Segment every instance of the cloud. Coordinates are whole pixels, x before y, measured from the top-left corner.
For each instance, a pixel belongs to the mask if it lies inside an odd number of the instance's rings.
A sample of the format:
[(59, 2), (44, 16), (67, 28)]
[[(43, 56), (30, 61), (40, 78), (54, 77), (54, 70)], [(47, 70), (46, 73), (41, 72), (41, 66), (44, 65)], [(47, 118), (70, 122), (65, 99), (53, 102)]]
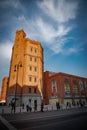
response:
[[(67, 54), (74, 53), (76, 53), (78, 49), (74, 48), (76, 47), (71, 47), (67, 49), (67, 51), (66, 50), (64, 47), (69, 40), (70, 39), (69, 36), (70, 30), (71, 32), (74, 28), (74, 26), (72, 26), (71, 21), (72, 20), (74, 20), (76, 18), (78, 6), (79, 2), (75, 1), (63, 0), (44, 0), (40, 2), (37, 2), (38, 7), (42, 10), (44, 14), (45, 14), (50, 18), (51, 18), (54, 23), (56, 23), (56, 28), (55, 30), (55, 26), (54, 24), (50, 25), (49, 23), (45, 23), (42, 19), (38, 20), (39, 29), (41, 29), (42, 36), (44, 36), (44, 40), (45, 39), (47, 43), (45, 44), (55, 53), (60, 53), (64, 54), (66, 51)], [(73, 45), (73, 42), (72, 43)], [(68, 53), (67, 52), (68, 51)]]
[(73, 27), (68, 27), (62, 24), (59, 24), (57, 29), (56, 30), (52, 24), (49, 24), (44, 21), (40, 18), (39, 17), (36, 21), (36, 24), (35, 24), (37, 27), (38, 29), (39, 27), (39, 31), (37, 31), (38, 35), (41, 36), (41, 40), (44, 41), (45, 41), (45, 45), (51, 49), (54, 53), (62, 53), (63, 51), (63, 47), (66, 43), (68, 40), (69, 39), (65, 37), (69, 32), (72, 28)]
[[(58, 24), (56, 29), (55, 27), (54, 29), (54, 24), (50, 24), (46, 22), (41, 17), (35, 18), (37, 19), (31, 20), (27, 19), (24, 15), (20, 16), (19, 16), (17, 20), (22, 24), (19, 26), (23, 27), (23, 28), (25, 31), (28, 37), (32, 38), (30, 39), (35, 39), (40, 41), (55, 53), (63, 53), (63, 50), (65, 53), (64, 49), (64, 45), (71, 39), (68, 37), (66, 37), (71, 30), (72, 30), (72, 26), (67, 26), (63, 24)], [(68, 52), (73, 52), (73, 53), (76, 51), (70, 51)]]
[(9, 8), (9, 7), (13, 8), (18, 9), (23, 6), (21, 5), (20, 0), (1, 0), (0, 3), (0, 7), (5, 8)]
[[(78, 3), (75, 1), (67, 1), (66, 3), (66, 0), (42, 0), (44, 1), (39, 1), (37, 2), (38, 6), (45, 15), (46, 16), (50, 16), (48, 17), (52, 18), (52, 22), (49, 22), (49, 20), (46, 20), (45, 17), (41, 17), (44, 15), (38, 15), (37, 17), (33, 17), (30, 19), (22, 14), (17, 16), (14, 16), (13, 18), (13, 22), (10, 23), (14, 23), (13, 29), (12, 30), (23, 28), (25, 31), (28, 37), (30, 37), (32, 39), (38, 40), (40, 41), (55, 53), (63, 53), (64, 49), (64, 45), (65, 46), (67, 41), (69, 41), (69, 32), (73, 30), (73, 26), (68, 22), (72, 19), (75, 19), (76, 15), (76, 12), (78, 7)], [(8, 0), (8, 1), (1, 2), (2, 4), (0, 6), (9, 7), (10, 7), (10, 5), (17, 9), (22, 7), (23, 6), (21, 2), (20, 4), (20, 0), (14, 0), (14, 3), (12, 0)], [(69, 51), (74, 53), (76, 51)], [(56, 23), (56, 28), (55, 26)], [(4, 55), (3, 52), (2, 54)], [(16, 6), (15, 4), (16, 2)]]
[(9, 60), (11, 57), (11, 55), (13, 43), (10, 42), (12, 41), (8, 41), (5, 43), (0, 43), (0, 58), (3, 60)]
[(44, 0), (42, 1), (37, 3), (38, 5), (41, 9), (41, 10), (45, 11), (43, 12), (45, 13), (54, 20), (60, 23), (70, 21), (68, 20), (75, 19), (76, 15), (77, 8), (78, 6), (78, 2), (76, 1), (71, 1), (67, 0), (69, 1), (63, 0)]

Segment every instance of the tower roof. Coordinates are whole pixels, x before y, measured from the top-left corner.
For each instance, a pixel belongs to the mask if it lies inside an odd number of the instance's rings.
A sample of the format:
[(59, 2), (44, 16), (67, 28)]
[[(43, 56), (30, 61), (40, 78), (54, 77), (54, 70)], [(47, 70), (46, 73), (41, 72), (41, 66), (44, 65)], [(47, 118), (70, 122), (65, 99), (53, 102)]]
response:
[(23, 29), (19, 29), (21, 30), (17, 30), (16, 33), (17, 34), (23, 34), (24, 37), (26, 37), (26, 34)]

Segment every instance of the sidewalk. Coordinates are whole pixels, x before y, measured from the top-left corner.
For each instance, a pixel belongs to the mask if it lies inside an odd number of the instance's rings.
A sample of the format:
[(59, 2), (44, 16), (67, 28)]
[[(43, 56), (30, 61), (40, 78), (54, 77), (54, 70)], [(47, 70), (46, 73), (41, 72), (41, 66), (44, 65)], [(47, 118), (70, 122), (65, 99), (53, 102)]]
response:
[[(7, 106), (0, 106), (0, 113), (1, 115), (6, 114), (11, 114), (15, 112), (11, 110), (11, 107)], [(44, 105), (44, 111), (52, 111), (57, 110), (56, 106), (48, 105)], [(15, 113), (27, 113), (26, 107), (25, 105), (24, 109), (21, 107), (16, 107), (16, 109)], [(80, 108), (80, 105), (79, 107), (75, 106), (70, 106), (72, 107), (68, 107), (67, 109), (78, 108)], [(62, 110), (66, 109), (66, 106), (62, 105), (61, 106), (60, 110)], [(40, 111), (41, 111), (41, 109), (39, 105), (37, 108), (37, 112)], [(34, 108), (32, 106), (32, 112), (34, 112)], [(87, 106), (86, 104), (85, 106)]]

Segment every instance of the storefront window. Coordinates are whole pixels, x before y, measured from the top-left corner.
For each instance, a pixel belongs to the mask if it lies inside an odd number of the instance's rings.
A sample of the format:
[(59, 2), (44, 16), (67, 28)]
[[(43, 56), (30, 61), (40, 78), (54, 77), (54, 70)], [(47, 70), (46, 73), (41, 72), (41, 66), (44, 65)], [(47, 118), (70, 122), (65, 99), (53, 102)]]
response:
[(57, 91), (57, 85), (56, 80), (52, 80), (52, 94), (55, 95), (56, 95)]
[(68, 80), (69, 79), (65, 79), (64, 81), (64, 85), (65, 95), (70, 95), (70, 86)]

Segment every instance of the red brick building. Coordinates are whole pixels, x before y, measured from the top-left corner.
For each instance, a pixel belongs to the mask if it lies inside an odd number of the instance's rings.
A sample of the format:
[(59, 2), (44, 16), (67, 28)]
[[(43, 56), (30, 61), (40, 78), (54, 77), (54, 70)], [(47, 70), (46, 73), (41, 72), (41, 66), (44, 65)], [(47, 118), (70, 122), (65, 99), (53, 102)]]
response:
[(44, 93), (45, 104), (55, 104), (57, 101), (61, 103), (61, 104), (65, 104), (65, 106), (67, 102), (72, 103), (70, 104), (74, 103), (75, 104), (80, 101), (83, 102), (87, 103), (87, 78), (85, 78), (77, 76), (72, 75), (59, 72), (60, 73), (55, 73), (47, 71), (45, 72), (44, 73), (44, 87), (43, 91), (44, 89), (43, 93)]

